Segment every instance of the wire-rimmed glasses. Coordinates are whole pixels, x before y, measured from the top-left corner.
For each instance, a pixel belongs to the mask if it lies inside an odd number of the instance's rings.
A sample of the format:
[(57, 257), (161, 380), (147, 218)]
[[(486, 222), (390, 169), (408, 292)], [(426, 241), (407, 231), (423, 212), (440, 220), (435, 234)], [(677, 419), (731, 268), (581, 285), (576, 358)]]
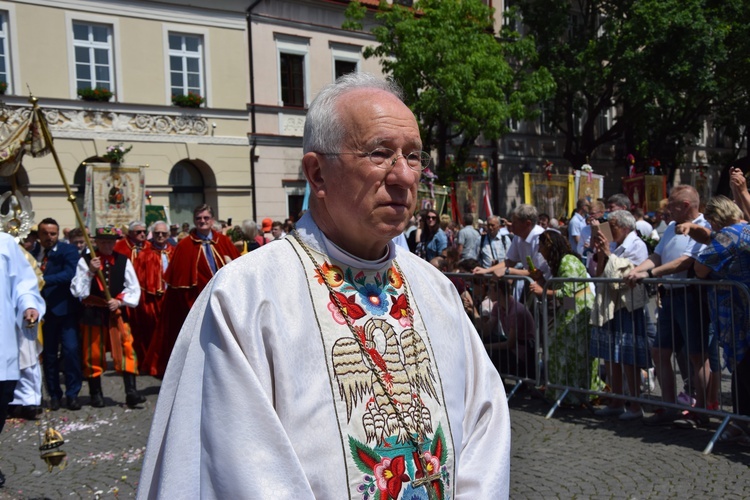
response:
[(319, 153), (329, 156), (336, 156), (350, 154), (362, 157), (367, 157), (377, 168), (387, 169), (393, 167), (399, 158), (404, 158), (407, 164), (412, 170), (420, 172), (429, 166), (431, 159), (430, 155), (424, 151), (413, 151), (407, 154), (398, 154), (392, 149), (380, 147), (375, 149), (368, 153), (360, 152), (343, 152)]

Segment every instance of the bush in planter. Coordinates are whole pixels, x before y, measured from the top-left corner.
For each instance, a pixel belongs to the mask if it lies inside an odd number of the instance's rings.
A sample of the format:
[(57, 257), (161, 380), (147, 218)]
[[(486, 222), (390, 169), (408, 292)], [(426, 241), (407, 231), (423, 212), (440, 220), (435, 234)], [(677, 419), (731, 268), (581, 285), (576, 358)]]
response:
[(8, 87), (8, 83), (3, 81), (1, 82), (0, 83), (0, 95), (4, 95), (6, 92)]
[(87, 88), (78, 89), (77, 94), (82, 100), (91, 101), (107, 102), (112, 98), (114, 94), (108, 89), (99, 87), (93, 88), (95, 89)]
[(188, 94), (172, 94), (172, 103), (177, 106), (182, 107), (198, 108), (206, 100), (198, 94), (192, 92), (188, 92)]

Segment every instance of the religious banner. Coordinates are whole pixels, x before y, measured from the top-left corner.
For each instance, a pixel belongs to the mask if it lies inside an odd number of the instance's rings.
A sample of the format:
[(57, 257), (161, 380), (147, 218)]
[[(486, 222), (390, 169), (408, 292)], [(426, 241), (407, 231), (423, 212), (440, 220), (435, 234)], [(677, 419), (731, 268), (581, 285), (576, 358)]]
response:
[(419, 210), (426, 210), (430, 209), (435, 210), (438, 214), (442, 214), (444, 212), (450, 192), (446, 186), (435, 185), (431, 188), (428, 186), (421, 184), (418, 187), (417, 197), (418, 201), (416, 209)]
[(568, 218), (575, 205), (575, 183), (573, 175), (565, 175), (524, 173), (524, 203), (535, 206), (540, 214), (544, 213), (553, 218), (559, 219), (563, 217)]
[(86, 163), (86, 177), (84, 211), (83, 216), (87, 226), (91, 229), (99, 226), (112, 225), (122, 228), (127, 226), (133, 221), (144, 220), (145, 216), (144, 189), (144, 175), (142, 166), (133, 165), (102, 163)]
[(712, 196), (713, 176), (709, 167), (704, 165), (699, 165), (691, 170), (691, 182), (698, 192), (702, 203), (706, 203)]
[(145, 205), (145, 222), (147, 227), (149, 227), (155, 222), (160, 221), (165, 221), (168, 225), (171, 224), (169, 217), (169, 207), (165, 205), (150, 205)]
[(574, 172), (575, 178), (575, 185), (576, 201), (584, 198), (589, 201), (592, 201), (604, 197), (604, 177), (601, 175), (577, 170)]
[(622, 178), (623, 191), (630, 199), (633, 206), (641, 208), (646, 212), (657, 210), (661, 199), (666, 198), (666, 177), (659, 175), (647, 175), (642, 173), (629, 177)]
[(457, 221), (462, 222), (463, 218), (466, 213), (471, 213), (475, 220), (480, 219), (485, 220), (492, 213), (487, 209), (484, 198), (485, 190), (490, 188), (488, 181), (472, 181), (458, 181), (454, 184), (456, 212)]

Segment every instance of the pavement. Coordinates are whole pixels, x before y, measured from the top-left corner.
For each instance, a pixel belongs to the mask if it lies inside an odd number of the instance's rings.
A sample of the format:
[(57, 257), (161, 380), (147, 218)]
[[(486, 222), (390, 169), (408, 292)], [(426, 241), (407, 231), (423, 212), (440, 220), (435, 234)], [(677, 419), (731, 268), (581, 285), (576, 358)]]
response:
[[(528, 393), (518, 393), (509, 401), (512, 427), (511, 498), (614, 499), (679, 498), (732, 499), (748, 498), (748, 467), (750, 463), (750, 449), (734, 444), (717, 444), (710, 456), (702, 453), (711, 437), (710, 429), (684, 430), (668, 427), (647, 427), (639, 421), (621, 422), (614, 418), (597, 418), (585, 409), (559, 409), (550, 420), (545, 418), (550, 405)], [(160, 384), (155, 378), (141, 376), (137, 384), (148, 400), (140, 409), (128, 409), (125, 405), (121, 378), (110, 372), (104, 375), (103, 384), (107, 406), (98, 410), (88, 406), (87, 387), (82, 392), (83, 409), (74, 413), (66, 409), (47, 413), (39, 422), (9, 418), (0, 437), (0, 467), (7, 477), (5, 487), (0, 490), (0, 499), (110, 499), (135, 497), (142, 461)], [(64, 435), (67, 467), (49, 472), (39, 453), (39, 428), (45, 429), (49, 424)], [(713, 420), (712, 429), (719, 423)]]

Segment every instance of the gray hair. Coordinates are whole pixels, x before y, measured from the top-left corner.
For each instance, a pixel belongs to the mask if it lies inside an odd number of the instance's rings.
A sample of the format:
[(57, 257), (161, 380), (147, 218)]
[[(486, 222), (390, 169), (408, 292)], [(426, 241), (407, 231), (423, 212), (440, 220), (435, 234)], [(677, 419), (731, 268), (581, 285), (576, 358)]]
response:
[(256, 222), (250, 219), (242, 220), (241, 227), (242, 231), (246, 238), (253, 240), (258, 233), (258, 228)]
[(390, 80), (383, 80), (369, 73), (350, 73), (340, 77), (333, 83), (323, 87), (317, 96), (309, 106), (304, 126), (303, 139), (303, 153), (314, 152), (327, 153), (334, 152), (344, 142), (347, 132), (340, 120), (340, 112), (337, 106), (338, 100), (347, 93), (359, 89), (376, 89), (390, 93), (403, 102), (403, 91), (396, 83)]
[(520, 220), (525, 221), (529, 221), (536, 225), (538, 224), (538, 213), (537, 209), (533, 205), (525, 204), (521, 204), (512, 210), (512, 215)]
[(162, 224), (166, 226), (169, 231), (169, 225), (164, 221), (160, 220), (153, 222), (150, 228), (150, 231), (153, 231), (156, 226)]
[(627, 195), (621, 193), (617, 193), (609, 197), (607, 201), (608, 204), (614, 204), (621, 207), (626, 210), (630, 208), (631, 202)]
[(608, 217), (608, 221), (612, 222), (619, 227), (626, 229), (630, 232), (636, 229), (636, 222), (635, 218), (629, 211), (625, 210), (617, 210), (610, 213)]
[(134, 221), (129, 224), (128, 229), (129, 231), (133, 231), (136, 227), (140, 226), (144, 228), (146, 228), (146, 226), (145, 222), (141, 221)]

